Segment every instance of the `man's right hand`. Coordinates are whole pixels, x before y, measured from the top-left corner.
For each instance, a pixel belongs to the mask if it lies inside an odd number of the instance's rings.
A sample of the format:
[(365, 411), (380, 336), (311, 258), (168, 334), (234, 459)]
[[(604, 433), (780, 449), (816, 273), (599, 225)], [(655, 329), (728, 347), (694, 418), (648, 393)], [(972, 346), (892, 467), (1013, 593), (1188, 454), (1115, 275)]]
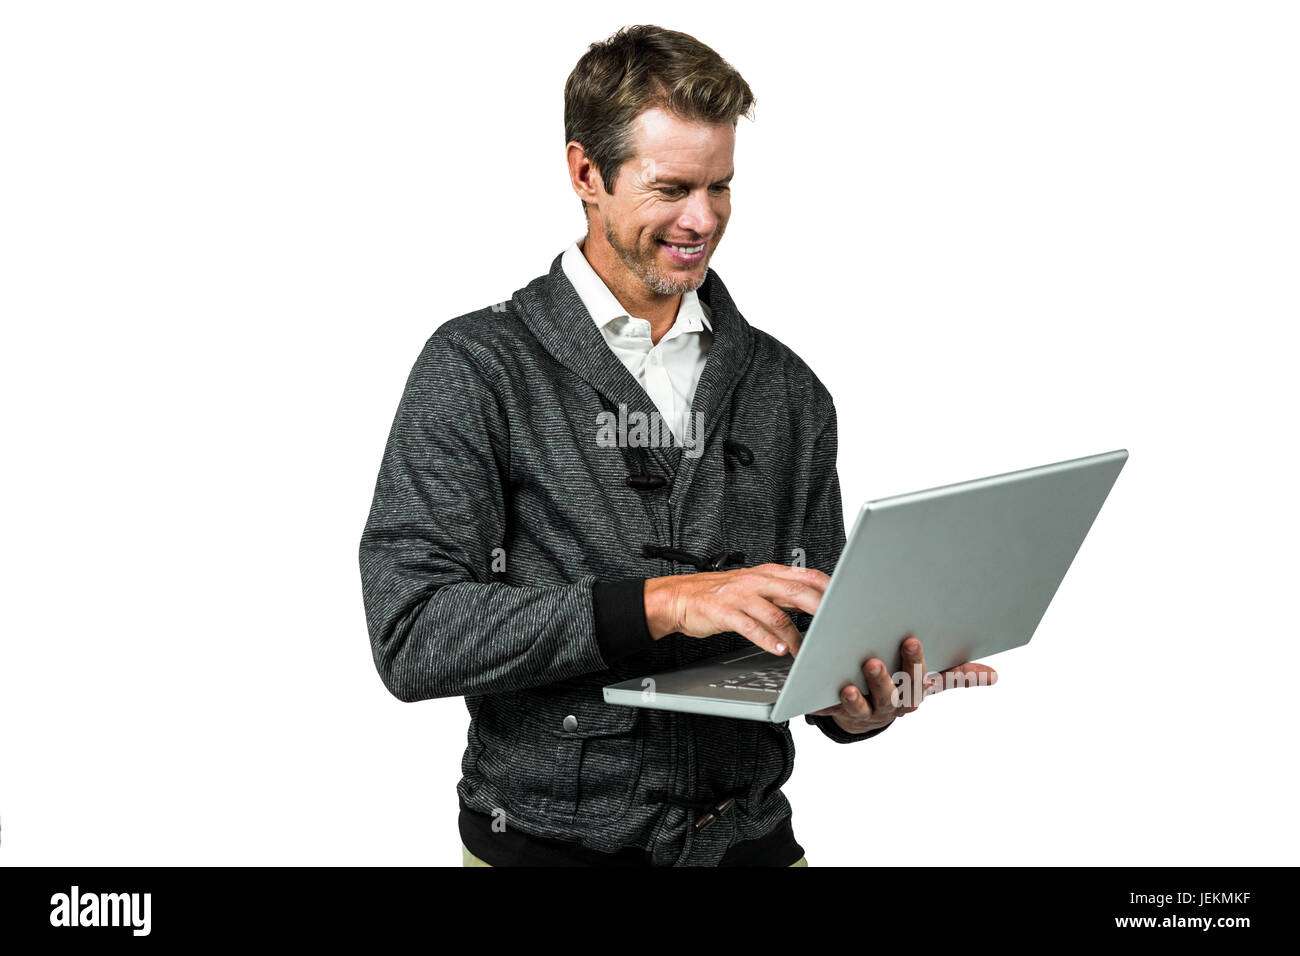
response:
[(797, 653), (801, 637), (785, 609), (791, 609), (814, 615), (831, 577), (818, 570), (770, 563), (751, 568), (651, 578), (646, 581), (644, 595), (646, 617), (651, 636), (656, 640), (675, 632), (702, 638), (725, 632), (736, 632), (772, 654)]

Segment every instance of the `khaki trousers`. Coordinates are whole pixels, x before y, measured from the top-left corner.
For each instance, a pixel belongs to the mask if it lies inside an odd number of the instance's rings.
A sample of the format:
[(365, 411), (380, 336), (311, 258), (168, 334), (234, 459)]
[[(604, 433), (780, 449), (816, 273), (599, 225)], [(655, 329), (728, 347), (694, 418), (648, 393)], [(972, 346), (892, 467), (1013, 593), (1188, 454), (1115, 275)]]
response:
[[(490, 867), (491, 865), (476, 857), (462, 843), (463, 867)], [(802, 857), (801, 859), (790, 865), (793, 867), (808, 867), (806, 857)]]

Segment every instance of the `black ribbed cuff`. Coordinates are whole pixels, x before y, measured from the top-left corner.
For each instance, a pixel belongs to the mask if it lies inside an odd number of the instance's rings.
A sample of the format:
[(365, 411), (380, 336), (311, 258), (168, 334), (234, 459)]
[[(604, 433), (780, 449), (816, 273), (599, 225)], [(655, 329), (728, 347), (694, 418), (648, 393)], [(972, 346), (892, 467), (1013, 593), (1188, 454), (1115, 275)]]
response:
[(618, 581), (596, 581), (593, 585), (593, 603), (595, 623), (595, 635), (601, 654), (607, 665), (654, 645), (645, 615), (644, 594), (645, 579), (630, 579)]
[(816, 726), (828, 737), (838, 743), (852, 743), (871, 738), (879, 734), (892, 725), (892, 721), (884, 726), (861, 734), (852, 734), (845, 731), (837, 724), (832, 716), (828, 715), (815, 716), (810, 714), (804, 716), (807, 723)]

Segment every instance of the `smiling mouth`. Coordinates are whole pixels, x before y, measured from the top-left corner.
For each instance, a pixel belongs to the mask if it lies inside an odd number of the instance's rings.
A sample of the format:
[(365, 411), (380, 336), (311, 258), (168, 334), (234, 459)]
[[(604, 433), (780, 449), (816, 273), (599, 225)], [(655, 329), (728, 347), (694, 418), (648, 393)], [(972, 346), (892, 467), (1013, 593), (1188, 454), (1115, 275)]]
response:
[(707, 242), (703, 242), (695, 244), (684, 244), (670, 243), (663, 240), (657, 240), (655, 241), (664, 246), (679, 257), (688, 259), (702, 255), (707, 246)]

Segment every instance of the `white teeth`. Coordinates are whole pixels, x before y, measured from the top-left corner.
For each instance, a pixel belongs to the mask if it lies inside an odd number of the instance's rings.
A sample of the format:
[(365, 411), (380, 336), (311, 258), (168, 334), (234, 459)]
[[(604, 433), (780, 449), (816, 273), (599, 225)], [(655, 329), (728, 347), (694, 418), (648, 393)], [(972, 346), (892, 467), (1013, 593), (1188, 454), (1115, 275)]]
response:
[(669, 244), (670, 247), (686, 255), (692, 255), (697, 253), (704, 248), (704, 244), (690, 247)]

